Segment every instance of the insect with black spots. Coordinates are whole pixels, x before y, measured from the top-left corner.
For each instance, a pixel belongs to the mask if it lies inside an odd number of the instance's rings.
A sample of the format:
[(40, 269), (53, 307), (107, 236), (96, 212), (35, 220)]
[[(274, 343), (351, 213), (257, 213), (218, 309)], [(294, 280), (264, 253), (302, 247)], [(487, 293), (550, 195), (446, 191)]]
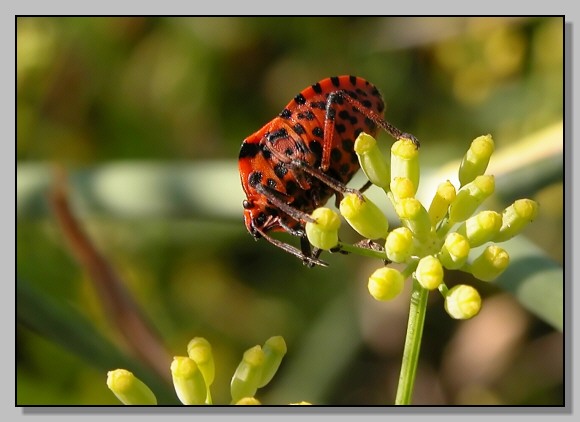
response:
[[(243, 202), (245, 226), (255, 239), (263, 238), (278, 247), (300, 258), (308, 266), (327, 265), (319, 259), (320, 250), (312, 247), (305, 235), (304, 224), (313, 221), (309, 214), (316, 208), (324, 205), (332, 195), (336, 195), (337, 203), (346, 192), (360, 192), (346, 186), (360, 167), (354, 148), (354, 141), (362, 131), (374, 136), (380, 127), (396, 139), (407, 138), (420, 145), (412, 135), (404, 133), (383, 119), (385, 104), (380, 92), (374, 85), (362, 78), (354, 76), (338, 76), (324, 79), (304, 89), (273, 119), (243, 141), (239, 155), (239, 169), (242, 186), (247, 198)], [(272, 237), (268, 233), (277, 231), (287, 232), (300, 238), (301, 249)]]

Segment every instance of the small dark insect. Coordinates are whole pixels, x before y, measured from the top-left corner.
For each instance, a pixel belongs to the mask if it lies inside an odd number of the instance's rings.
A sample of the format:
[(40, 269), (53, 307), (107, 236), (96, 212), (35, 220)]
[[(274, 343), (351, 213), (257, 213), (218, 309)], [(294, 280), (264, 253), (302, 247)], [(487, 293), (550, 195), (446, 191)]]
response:
[[(383, 119), (385, 104), (379, 91), (375, 86), (362, 78), (354, 76), (338, 76), (322, 80), (301, 91), (276, 117), (243, 141), (239, 155), (239, 168), (242, 186), (247, 198), (243, 202), (245, 224), (249, 232), (257, 239), (261, 237), (278, 247), (300, 258), (309, 266), (326, 264), (319, 259), (320, 251), (312, 247), (305, 235), (304, 224), (313, 221), (309, 214), (316, 208), (324, 205), (334, 193), (338, 202), (346, 192), (360, 192), (345, 186), (359, 169), (358, 157), (354, 151), (354, 141), (362, 131), (374, 136), (380, 127), (396, 139), (405, 138), (413, 140), (418, 147), (418, 142), (413, 136), (402, 132)], [(272, 231), (282, 231), (300, 237), (301, 250), (268, 235)]]

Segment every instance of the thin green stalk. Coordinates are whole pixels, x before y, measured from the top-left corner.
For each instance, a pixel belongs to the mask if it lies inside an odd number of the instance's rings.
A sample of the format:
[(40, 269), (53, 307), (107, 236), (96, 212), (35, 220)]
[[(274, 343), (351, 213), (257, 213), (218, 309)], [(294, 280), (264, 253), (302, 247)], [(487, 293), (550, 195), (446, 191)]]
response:
[(425, 318), (428, 294), (429, 291), (421, 286), (417, 280), (413, 279), (413, 288), (411, 296), (409, 317), (401, 368), (397, 393), (395, 403), (397, 405), (410, 405), (411, 402), (419, 356)]

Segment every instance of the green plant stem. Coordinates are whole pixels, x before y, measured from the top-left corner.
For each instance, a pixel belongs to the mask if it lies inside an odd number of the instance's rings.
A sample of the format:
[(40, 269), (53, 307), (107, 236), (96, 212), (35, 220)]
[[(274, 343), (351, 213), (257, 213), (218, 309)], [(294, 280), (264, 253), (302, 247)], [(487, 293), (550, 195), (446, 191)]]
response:
[(401, 369), (395, 403), (397, 405), (410, 405), (413, 391), (424, 325), (427, 301), (429, 291), (421, 286), (417, 280), (413, 279), (413, 287), (411, 296), (409, 316)]

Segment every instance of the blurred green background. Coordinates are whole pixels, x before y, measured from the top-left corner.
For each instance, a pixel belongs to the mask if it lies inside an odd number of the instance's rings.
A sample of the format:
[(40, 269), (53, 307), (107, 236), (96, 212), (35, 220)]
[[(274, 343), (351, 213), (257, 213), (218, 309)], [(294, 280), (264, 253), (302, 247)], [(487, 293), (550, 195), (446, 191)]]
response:
[[(387, 103), (387, 120), (421, 139), (426, 189), (430, 175), (441, 174), (448, 161), (460, 159), (473, 138), (490, 132), (496, 142), (498, 194), (487, 206), (499, 211), (517, 198), (531, 197), (540, 203), (539, 217), (526, 229), (524, 242), (514, 244), (514, 256), (530, 253), (550, 276), (528, 271), (536, 283), (526, 290), (507, 281), (485, 284), (458, 272), (445, 275), (449, 285), (459, 282), (474, 284), (485, 299), (479, 317), (466, 322), (452, 321), (445, 313), (440, 295), (432, 293), (414, 398), (415, 404), (563, 405), (565, 396), (561, 295), (563, 252), (563, 17), (506, 18), (266, 17), (205, 18), (107, 17), (73, 18), (17, 17), (17, 405), (119, 405), (105, 383), (107, 370), (125, 366), (150, 384), (162, 403), (177, 404), (171, 388), (129, 352), (99, 297), (89, 274), (75, 261), (45, 197), (53, 181), (52, 164), (61, 164), (67, 171), (72, 208), (94, 243), (111, 264), (161, 338), (170, 355), (185, 355), (187, 342), (196, 335), (211, 342), (216, 360), (215, 404), (229, 404), (229, 381), (244, 351), (274, 335), (283, 335), (289, 350), (275, 379), (256, 395), (264, 404), (281, 404), (303, 400), (318, 404), (357, 405), (393, 404), (408, 313), (408, 293), (389, 303), (375, 303), (366, 290), (366, 278), (382, 263), (366, 258), (323, 254), (330, 267), (307, 269), (295, 258), (262, 241), (255, 242), (243, 226), (237, 156), (242, 140), (277, 114), (302, 88), (331, 75), (352, 74), (366, 78), (380, 89)], [(343, 239), (354, 242), (358, 238), (345, 227)], [(380, 134), (386, 152), (393, 140)]]

